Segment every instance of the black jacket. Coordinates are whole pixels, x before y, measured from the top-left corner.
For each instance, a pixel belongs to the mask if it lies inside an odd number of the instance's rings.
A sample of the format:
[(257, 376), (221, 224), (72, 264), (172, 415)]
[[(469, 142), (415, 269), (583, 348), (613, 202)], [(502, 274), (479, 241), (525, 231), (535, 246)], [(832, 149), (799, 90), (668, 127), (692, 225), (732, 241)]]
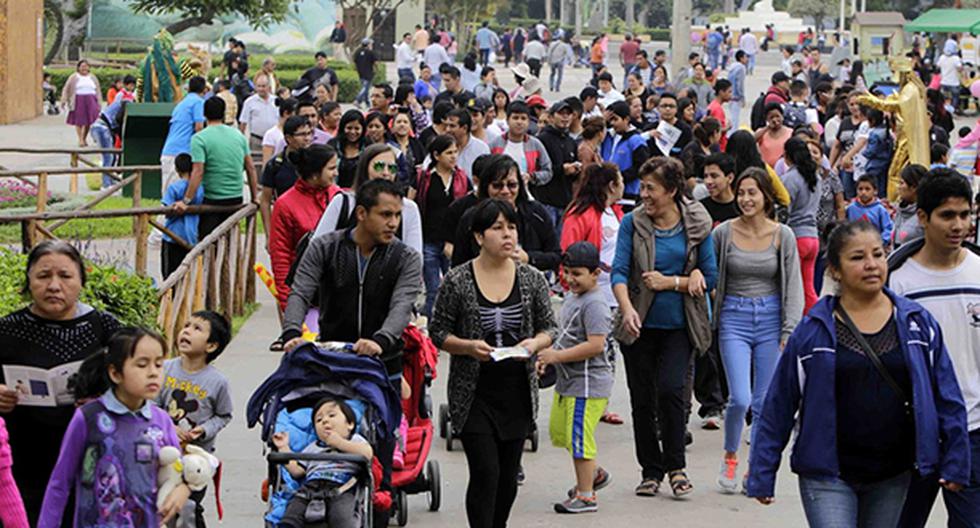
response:
[[(530, 265), (542, 271), (557, 270), (561, 259), (561, 250), (555, 229), (548, 212), (539, 202), (529, 202), (518, 203), (517, 209), (519, 222), (518, 229), (519, 244), (528, 255)], [(476, 257), (479, 253), (479, 249), (471, 232), (471, 228), (475, 208), (472, 207), (464, 213), (457, 226), (451, 266), (455, 267)]]
[(563, 166), (567, 163), (578, 162), (576, 141), (566, 132), (549, 125), (544, 128), (537, 136), (544, 146), (551, 161), (553, 176), (551, 180), (545, 185), (530, 187), (532, 193), (537, 200), (545, 204), (564, 209), (572, 200), (572, 184), (579, 174), (566, 175)]
[(354, 62), (360, 79), (365, 80), (371, 80), (374, 76), (374, 66), (377, 60), (374, 52), (366, 47), (362, 46), (355, 53), (353, 61)]
[[(283, 342), (302, 335), (302, 323), (310, 306), (319, 305), (319, 340), (355, 343), (360, 338), (372, 339), (381, 346), (383, 359), (389, 374), (400, 373), (402, 366), (402, 333), (413, 315), (415, 301), (421, 293), (422, 275), (421, 259), (418, 253), (397, 239), (389, 244), (377, 246), (367, 261), (367, 270), (359, 280), (358, 248), (351, 237), (353, 227), (314, 238), (302, 258), (296, 272), (284, 315), (282, 338)], [(319, 293), (319, 303), (314, 303), (314, 296)]]

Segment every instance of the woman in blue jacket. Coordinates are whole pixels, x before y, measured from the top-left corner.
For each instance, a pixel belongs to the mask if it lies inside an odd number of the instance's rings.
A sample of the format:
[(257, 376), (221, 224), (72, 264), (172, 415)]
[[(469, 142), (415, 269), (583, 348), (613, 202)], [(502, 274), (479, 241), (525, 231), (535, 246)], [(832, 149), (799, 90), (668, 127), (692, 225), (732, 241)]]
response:
[(840, 286), (840, 295), (823, 297), (791, 335), (777, 366), (755, 433), (751, 452), (752, 468), (748, 483), (748, 495), (767, 505), (773, 501), (776, 475), (784, 448), (794, 428), (797, 433), (790, 464), (797, 475), (805, 514), (810, 526), (897, 526), (913, 469), (924, 475), (938, 472), (942, 486), (955, 492), (968, 480), (969, 454), (964, 403), (942, 337), (941, 327), (923, 307), (884, 288), (887, 277), (886, 253), (877, 229), (865, 220), (836, 228), (828, 243), (828, 266)]

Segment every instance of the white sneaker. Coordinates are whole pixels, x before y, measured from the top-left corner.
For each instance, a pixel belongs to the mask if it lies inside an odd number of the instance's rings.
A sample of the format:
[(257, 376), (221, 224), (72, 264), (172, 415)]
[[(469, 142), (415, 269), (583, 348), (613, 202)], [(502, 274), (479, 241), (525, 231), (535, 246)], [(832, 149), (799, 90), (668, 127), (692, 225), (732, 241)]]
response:
[(737, 492), (738, 488), (737, 470), (738, 464), (738, 460), (725, 458), (722, 463), (719, 472), (718, 484), (722, 492), (728, 494), (733, 494)]

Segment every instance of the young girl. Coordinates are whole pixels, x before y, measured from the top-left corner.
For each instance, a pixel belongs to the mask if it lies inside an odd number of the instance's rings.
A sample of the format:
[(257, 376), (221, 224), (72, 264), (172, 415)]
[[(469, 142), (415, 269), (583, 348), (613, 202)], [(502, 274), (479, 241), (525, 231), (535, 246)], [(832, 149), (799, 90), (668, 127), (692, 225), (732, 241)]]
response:
[(12, 459), (5, 422), (0, 416), (0, 525), (9, 528), (29, 528), (29, 525), (22, 499), (11, 472)]
[(81, 366), (73, 388), (77, 400), (87, 402), (76, 410), (64, 437), (59, 457), (48, 484), (38, 524), (38, 528), (52, 528), (61, 526), (65, 506), (73, 484), (75, 501), (74, 527), (114, 526), (140, 528), (157, 528), (175, 515), (190, 496), (190, 489), (182, 483), (167, 498), (161, 510), (157, 510), (158, 451), (166, 445), (180, 448), (177, 434), (167, 413), (153, 403), (160, 390), (163, 379), (164, 341), (159, 335), (140, 328), (124, 327), (111, 337), (105, 350), (88, 357)]
[[(893, 144), (884, 114), (880, 110), (869, 108), (864, 109), (870, 129), (867, 144), (859, 157), (864, 159), (863, 172), (873, 178), (877, 182), (878, 198), (886, 197), (888, 172), (892, 156)], [(855, 182), (861, 176), (857, 158), (855, 164)]]
[(918, 220), (916, 193), (919, 182), (927, 176), (927, 169), (921, 165), (913, 164), (903, 168), (900, 174), (900, 179), (898, 187), (899, 201), (897, 205), (894, 221), (894, 226), (892, 240), (894, 250), (906, 242), (923, 236), (923, 230)]

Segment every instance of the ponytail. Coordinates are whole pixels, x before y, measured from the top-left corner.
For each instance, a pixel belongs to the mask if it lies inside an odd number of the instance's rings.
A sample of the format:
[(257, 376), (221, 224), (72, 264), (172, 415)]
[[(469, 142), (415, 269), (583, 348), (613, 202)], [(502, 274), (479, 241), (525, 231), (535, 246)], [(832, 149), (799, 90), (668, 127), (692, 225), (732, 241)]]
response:
[(784, 156), (792, 163), (803, 178), (811, 192), (816, 190), (817, 182), (817, 167), (806, 142), (798, 137), (793, 137), (786, 141), (784, 148)]
[(165, 342), (161, 336), (153, 331), (138, 327), (122, 327), (110, 337), (107, 345), (85, 359), (81, 365), (77, 374), (69, 380), (69, 388), (78, 402), (98, 397), (115, 386), (109, 375), (109, 366), (121, 373), (126, 360), (135, 355), (137, 345), (141, 339), (147, 337), (158, 342), (162, 349), (166, 350)]
[(700, 122), (695, 124), (693, 128), (693, 134), (702, 147), (709, 147), (711, 143), (711, 137), (721, 129), (721, 124), (715, 117), (707, 117)]
[(307, 148), (300, 149), (289, 154), (289, 160), (295, 168), (298, 175), (304, 180), (312, 180), (319, 177), (323, 169), (333, 158), (337, 156), (337, 152), (331, 147), (324, 145), (313, 145)]

